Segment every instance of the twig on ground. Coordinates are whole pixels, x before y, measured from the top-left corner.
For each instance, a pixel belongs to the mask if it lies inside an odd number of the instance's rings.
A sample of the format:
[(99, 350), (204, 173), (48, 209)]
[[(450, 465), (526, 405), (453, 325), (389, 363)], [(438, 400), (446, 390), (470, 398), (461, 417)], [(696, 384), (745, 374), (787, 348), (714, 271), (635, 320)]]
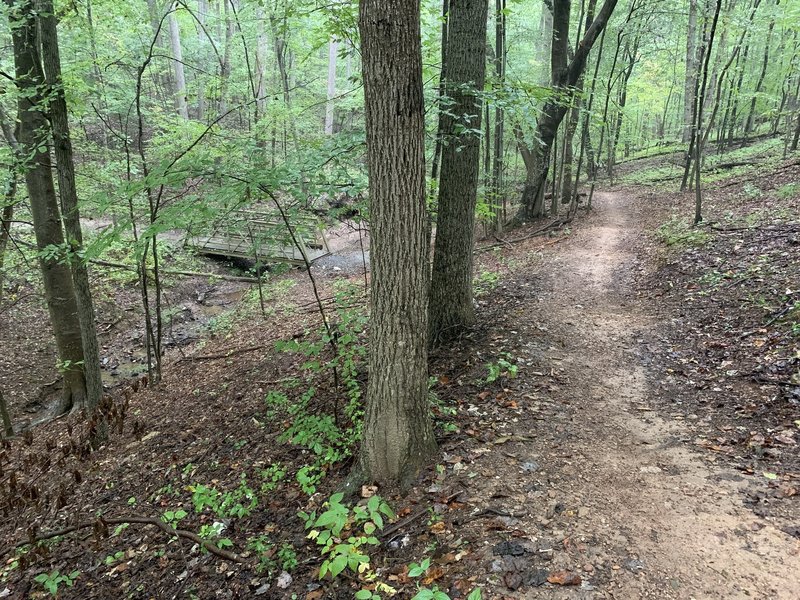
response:
[(186, 539), (196, 543), (204, 548), (209, 552), (226, 560), (239, 563), (247, 563), (248, 561), (237, 554), (220, 548), (212, 542), (204, 539), (190, 531), (176, 529), (156, 518), (137, 516), (102, 518), (84, 522), (71, 526), (37, 535), (33, 540), (25, 540), (8, 546), (0, 550), (0, 558), (20, 547), (69, 534), (84, 529), (93, 527), (98, 523), (104, 525), (139, 524), (155, 526), (168, 535)]

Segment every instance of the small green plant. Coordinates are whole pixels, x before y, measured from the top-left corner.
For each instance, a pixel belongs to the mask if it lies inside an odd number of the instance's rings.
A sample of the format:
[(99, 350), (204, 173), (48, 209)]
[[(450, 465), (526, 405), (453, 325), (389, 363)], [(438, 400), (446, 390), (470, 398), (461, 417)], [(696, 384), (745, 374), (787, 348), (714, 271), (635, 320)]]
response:
[(439, 396), (434, 389), (438, 382), (437, 377), (430, 377), (428, 383), (428, 398), (433, 418), (435, 425), (439, 427), (445, 432), (457, 432), (458, 428), (457, 424), (446, 419), (455, 417), (457, 413), (457, 409), (441, 400)]
[[(446, 593), (438, 589), (437, 585), (432, 588), (420, 587), (416, 595), (411, 600), (451, 600), (450, 596)], [(467, 600), (482, 600), (482, 593), (481, 588), (476, 588), (467, 596)]]
[(480, 296), (490, 292), (496, 288), (500, 279), (500, 275), (498, 272), (485, 270), (481, 272), (478, 276), (473, 279), (473, 288), (476, 296)]
[(502, 353), (500, 358), (495, 363), (487, 363), (488, 374), (484, 381), (488, 384), (497, 381), (500, 377), (504, 377), (512, 379), (518, 375), (518, 365), (514, 364), (512, 355), (508, 353)]
[(57, 570), (52, 571), (54, 572), (40, 574), (34, 577), (34, 581), (42, 585), (44, 589), (50, 593), (53, 598), (57, 596), (60, 585), (63, 584), (67, 587), (72, 587), (80, 572), (76, 570), (68, 574), (62, 574)]
[[(320, 580), (329, 574), (333, 580), (346, 569), (350, 569), (353, 573), (360, 574), (369, 572), (370, 557), (365, 551), (367, 546), (380, 544), (374, 534), (378, 530), (382, 530), (384, 526), (384, 517), (394, 518), (394, 513), (384, 500), (377, 495), (370, 497), (365, 506), (356, 506), (352, 508), (342, 502), (344, 494), (338, 493), (331, 496), (323, 506), (326, 510), (319, 515), (314, 511), (310, 513), (301, 512), (297, 514), (304, 521), (306, 529), (310, 530), (307, 537), (315, 541), (321, 548), (320, 552), (325, 558), (320, 568), (319, 576)], [(343, 531), (350, 534), (345, 537)]]
[(221, 519), (234, 517), (241, 518), (249, 515), (258, 506), (258, 500), (254, 490), (247, 485), (247, 476), (243, 473), (240, 478), (240, 485), (234, 490), (222, 492), (213, 487), (198, 484), (189, 487), (192, 494), (192, 501), (195, 511), (199, 513), (208, 508)]
[(180, 509), (173, 511), (166, 511), (162, 517), (162, 521), (174, 529), (179, 525), (180, 521), (182, 521), (188, 514), (184, 509)]
[(274, 491), (286, 476), (286, 469), (279, 463), (274, 463), (266, 469), (261, 470), (259, 474), (263, 481), (260, 490), (263, 495)]
[(120, 561), (124, 559), (125, 555), (124, 551), (119, 551), (111, 555), (106, 556), (104, 563), (107, 565), (111, 565)]
[(753, 184), (748, 182), (743, 185), (742, 190), (746, 197), (750, 199), (755, 199), (760, 198), (763, 194), (762, 190)]
[(283, 570), (289, 572), (295, 569), (299, 565), (296, 552), (291, 544), (287, 543), (283, 543), (277, 553), (277, 557)]
[(710, 238), (708, 232), (700, 228), (690, 226), (686, 220), (675, 215), (657, 229), (657, 236), (668, 246), (701, 246), (707, 243)]
[(81, 370), (84, 361), (78, 361), (64, 360), (56, 362), (56, 367), (58, 371), (62, 374), (75, 370)]
[(790, 199), (800, 195), (800, 182), (795, 182), (784, 185), (777, 190), (777, 196), (781, 199)]

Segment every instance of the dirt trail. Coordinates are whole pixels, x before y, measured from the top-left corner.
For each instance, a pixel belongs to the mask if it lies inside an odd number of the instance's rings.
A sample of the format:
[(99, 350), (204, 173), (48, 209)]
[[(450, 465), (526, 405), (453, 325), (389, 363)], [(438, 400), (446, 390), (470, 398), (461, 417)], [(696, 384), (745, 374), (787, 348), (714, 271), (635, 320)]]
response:
[[(539, 420), (524, 420), (515, 428), (520, 435), (530, 435), (533, 428), (536, 438), (525, 448), (520, 444), (514, 449), (528, 454), (523, 460), (541, 462), (550, 488), (542, 498), (528, 491), (528, 500), (554, 503), (544, 520), (533, 507), (523, 522), (526, 532), (537, 528), (556, 541), (569, 537), (546, 568), (558, 567), (582, 572), (583, 585), (571, 588), (533, 587), (520, 589), (517, 597), (704, 598), (800, 598), (800, 542), (778, 529), (788, 523), (771, 523), (743, 507), (743, 488), (764, 483), (714, 462), (713, 453), (692, 447), (689, 431), (680, 421), (668, 418), (669, 398), (659, 397), (657, 368), (649, 366), (641, 339), (659, 326), (635, 300), (630, 274), (639, 262), (634, 250), (642, 226), (623, 194), (599, 193), (594, 214), (549, 257), (550, 291), (522, 317), (529, 331), (520, 331), (520, 341), (548, 332), (545, 352), (530, 350), (531, 362), (560, 373), (562, 384), (549, 388)], [(543, 421), (555, 423), (549, 432)]]

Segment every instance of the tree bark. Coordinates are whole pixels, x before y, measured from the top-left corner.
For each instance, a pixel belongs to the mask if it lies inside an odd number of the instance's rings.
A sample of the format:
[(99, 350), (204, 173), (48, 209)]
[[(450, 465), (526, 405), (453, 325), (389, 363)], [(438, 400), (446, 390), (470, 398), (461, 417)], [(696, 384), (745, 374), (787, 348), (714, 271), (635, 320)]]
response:
[(424, 143), (424, 109), (420, 36), (420, 0), (361, 0), (359, 10), (368, 157), (372, 251), (370, 257), (372, 277), (369, 340), (369, 373), (366, 410), (360, 462), (365, 480), (406, 488), (437, 451), (429, 412), (427, 380), (427, 310), (429, 275), (429, 224), (426, 205)]
[(488, 0), (451, 0), (446, 54), (447, 58), (445, 91), (451, 107), (442, 116), (443, 129), (441, 173), (439, 185), (437, 224), (430, 297), (430, 340), (433, 344), (453, 338), (474, 324), (475, 316), (473, 302), (472, 277), (475, 216), (479, 170), (482, 108), (481, 95), (484, 86)]
[(43, 280), (45, 295), (60, 362), (59, 369), (63, 375), (64, 386), (60, 411), (67, 411), (74, 407), (86, 404), (87, 390), (82, 366), (84, 360), (79, 315), (70, 269), (64, 259), (65, 240), (53, 181), (49, 147), (50, 124), (44, 111), (45, 102), (43, 96), (45, 81), (38, 52), (38, 41), (35, 4), (33, 0), (5, 0), (8, 7), (9, 23), (12, 33), (17, 86), (20, 92), (18, 97), (19, 143), (26, 161), (25, 176)]
[(94, 409), (99, 403), (103, 393), (100, 362), (94, 310), (87, 265), (83, 257), (83, 244), (72, 147), (69, 129), (67, 108), (61, 70), (61, 65), (56, 22), (52, 0), (38, 0), (42, 55), (45, 76), (49, 89), (49, 109), (57, 170), (62, 215), (71, 257), (70, 265), (79, 314), (84, 358), (83, 367), (87, 391), (86, 404), (75, 408)]

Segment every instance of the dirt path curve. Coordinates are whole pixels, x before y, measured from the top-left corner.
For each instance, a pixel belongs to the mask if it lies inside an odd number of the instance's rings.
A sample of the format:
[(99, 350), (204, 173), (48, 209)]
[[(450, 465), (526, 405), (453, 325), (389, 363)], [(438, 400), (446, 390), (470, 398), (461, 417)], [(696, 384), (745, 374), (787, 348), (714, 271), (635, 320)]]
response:
[(536, 435), (531, 443), (513, 448), (528, 455), (518, 459), (543, 465), (537, 476), (546, 484), (527, 488), (528, 501), (549, 503), (546, 516), (529, 516), (521, 520), (526, 532), (537, 528), (558, 547), (545, 569), (580, 572), (584, 583), (576, 587), (522, 587), (515, 593), (521, 598), (751, 598), (800, 599), (800, 541), (779, 530), (781, 525), (757, 516), (742, 505), (744, 487), (761, 483), (714, 462), (713, 453), (694, 448), (686, 428), (668, 415), (669, 398), (659, 397), (657, 365), (650, 367), (640, 339), (659, 326), (635, 300), (630, 274), (638, 265), (636, 237), (642, 234), (635, 210), (621, 193), (599, 193), (594, 214), (548, 257), (546, 295), (530, 305), (519, 340), (532, 339), (546, 330), (547, 348), (528, 343), (530, 363), (557, 375), (558, 384), (550, 386), (541, 397), (538, 420), (521, 419), (515, 430), (520, 435)]

